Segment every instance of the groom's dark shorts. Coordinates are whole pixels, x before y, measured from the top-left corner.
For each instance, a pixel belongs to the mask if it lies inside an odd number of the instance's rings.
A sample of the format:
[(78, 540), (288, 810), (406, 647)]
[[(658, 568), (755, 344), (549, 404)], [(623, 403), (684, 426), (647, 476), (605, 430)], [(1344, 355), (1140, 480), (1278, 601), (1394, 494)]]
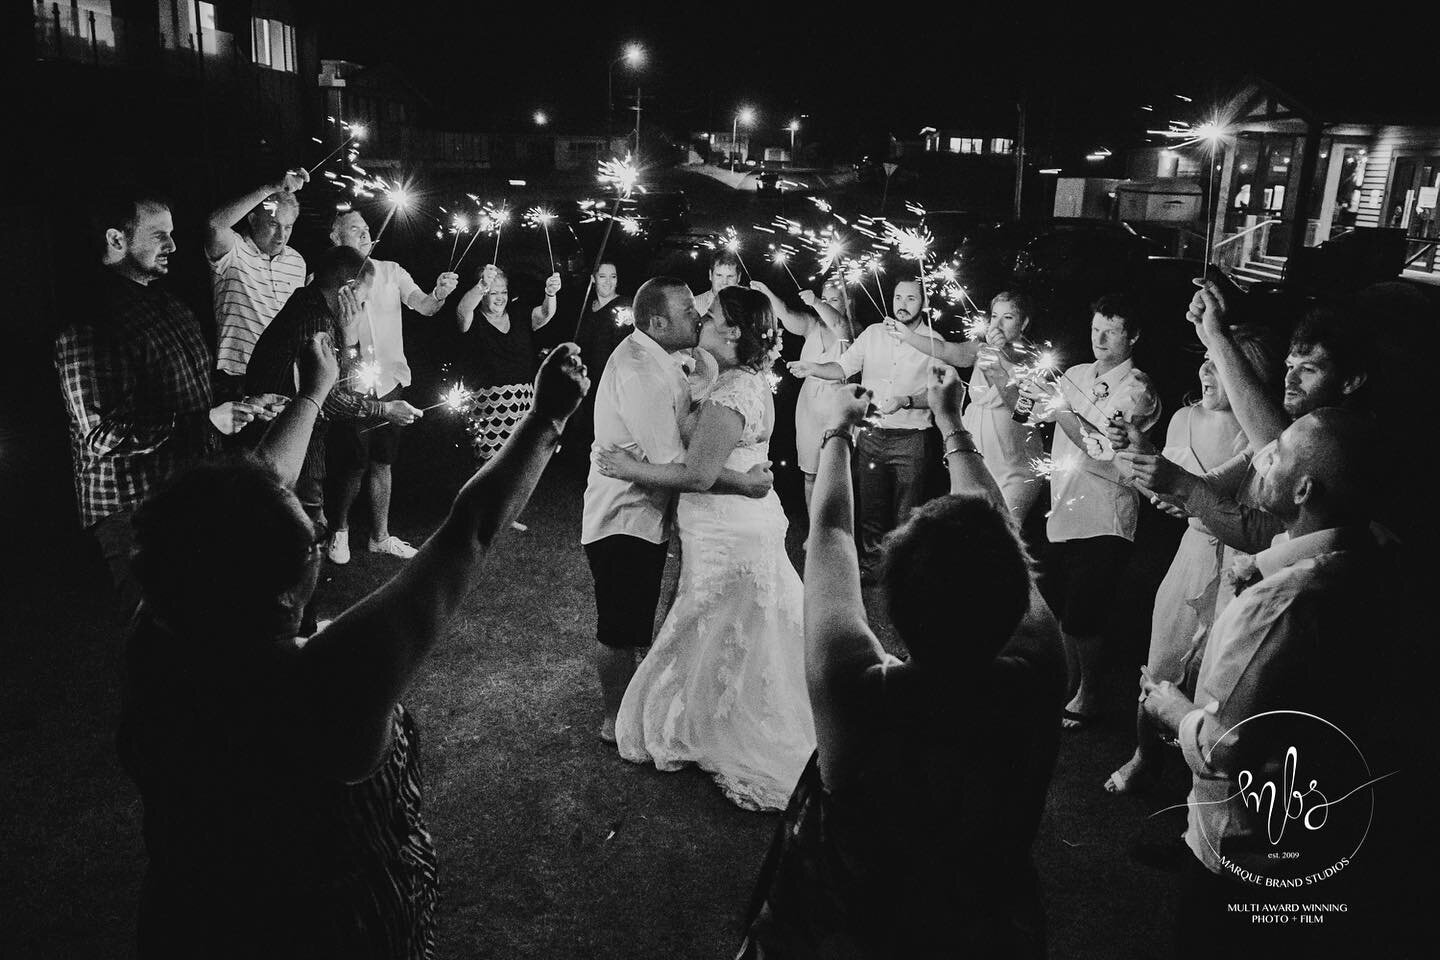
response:
[(595, 586), (597, 614), (597, 641), (604, 646), (615, 648), (645, 647), (651, 643), (666, 559), (668, 542), (656, 543), (618, 533), (584, 545)]

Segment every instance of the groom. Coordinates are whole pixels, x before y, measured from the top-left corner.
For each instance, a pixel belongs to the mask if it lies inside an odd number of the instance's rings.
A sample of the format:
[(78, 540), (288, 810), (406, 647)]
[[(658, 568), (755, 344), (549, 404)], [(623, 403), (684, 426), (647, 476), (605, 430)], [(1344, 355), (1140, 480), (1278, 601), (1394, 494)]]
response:
[[(616, 715), (635, 668), (635, 650), (650, 645), (666, 559), (674, 495), (669, 489), (649, 488), (599, 474), (593, 453), (611, 446), (624, 447), (652, 464), (683, 461), (686, 453), (679, 425), (691, 409), (692, 397), (686, 364), (692, 360), (687, 352), (697, 345), (702, 320), (688, 287), (678, 279), (657, 276), (641, 286), (633, 301), (634, 331), (619, 344), (609, 358), (595, 392), (594, 443), (584, 502), (581, 540), (594, 578), (597, 611), (596, 662), (605, 711), (599, 737), (614, 744)], [(774, 482), (767, 464), (759, 464), (744, 474), (724, 469), (711, 492), (764, 497)]]

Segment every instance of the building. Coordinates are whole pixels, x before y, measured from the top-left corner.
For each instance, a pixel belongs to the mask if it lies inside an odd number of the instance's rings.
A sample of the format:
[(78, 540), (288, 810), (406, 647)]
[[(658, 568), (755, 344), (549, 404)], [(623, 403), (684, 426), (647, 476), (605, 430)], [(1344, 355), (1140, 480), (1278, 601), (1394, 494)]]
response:
[(1243, 85), (1219, 116), (1225, 135), (1217, 151), (1213, 239), (1217, 260), (1256, 280), (1279, 280), (1288, 261), (1300, 251), (1345, 238), (1345, 246), (1392, 250), (1406, 276), (1423, 281), (1440, 281), (1436, 268), (1440, 221), (1435, 214), (1440, 187), (1440, 108), (1415, 90), (1392, 90), (1379, 98), (1325, 77), (1289, 79), (1285, 88), (1258, 78)]

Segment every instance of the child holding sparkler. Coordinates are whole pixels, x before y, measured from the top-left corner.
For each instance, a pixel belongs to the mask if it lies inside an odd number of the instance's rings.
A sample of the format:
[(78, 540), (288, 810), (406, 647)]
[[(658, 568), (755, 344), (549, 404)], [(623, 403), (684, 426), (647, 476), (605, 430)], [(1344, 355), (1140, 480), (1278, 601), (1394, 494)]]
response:
[[(531, 407), (533, 396), (531, 385), (537, 359), (533, 333), (546, 325), (556, 313), (556, 298), (561, 285), (561, 276), (554, 272), (546, 281), (543, 303), (531, 311), (528, 323), (513, 323), (508, 311), (510, 301), (507, 274), (493, 263), (481, 268), (475, 285), (463, 295), (456, 308), (457, 322), (461, 333), (473, 332), (479, 343), (476, 355), (479, 360), (468, 429), (477, 461), (483, 464), (496, 454)], [(484, 323), (474, 323), (477, 307)]]

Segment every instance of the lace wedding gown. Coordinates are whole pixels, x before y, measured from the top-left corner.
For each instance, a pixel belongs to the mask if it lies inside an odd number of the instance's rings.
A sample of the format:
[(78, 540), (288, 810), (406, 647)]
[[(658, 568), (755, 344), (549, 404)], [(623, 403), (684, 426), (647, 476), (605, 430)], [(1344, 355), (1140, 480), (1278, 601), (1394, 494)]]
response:
[[(816, 742), (804, 673), (803, 586), (785, 551), (786, 517), (773, 490), (764, 498), (689, 492), (680, 496), (676, 513), (682, 545), (682, 563), (676, 601), (623, 697), (615, 732), (622, 757), (670, 771), (692, 762), (709, 771), (732, 802), (749, 809), (783, 810)], [(722, 373), (708, 399), (737, 411), (744, 421), (741, 439), (724, 466), (742, 472), (767, 459), (769, 435), (774, 416), (767, 385), (760, 375), (737, 369)]]

